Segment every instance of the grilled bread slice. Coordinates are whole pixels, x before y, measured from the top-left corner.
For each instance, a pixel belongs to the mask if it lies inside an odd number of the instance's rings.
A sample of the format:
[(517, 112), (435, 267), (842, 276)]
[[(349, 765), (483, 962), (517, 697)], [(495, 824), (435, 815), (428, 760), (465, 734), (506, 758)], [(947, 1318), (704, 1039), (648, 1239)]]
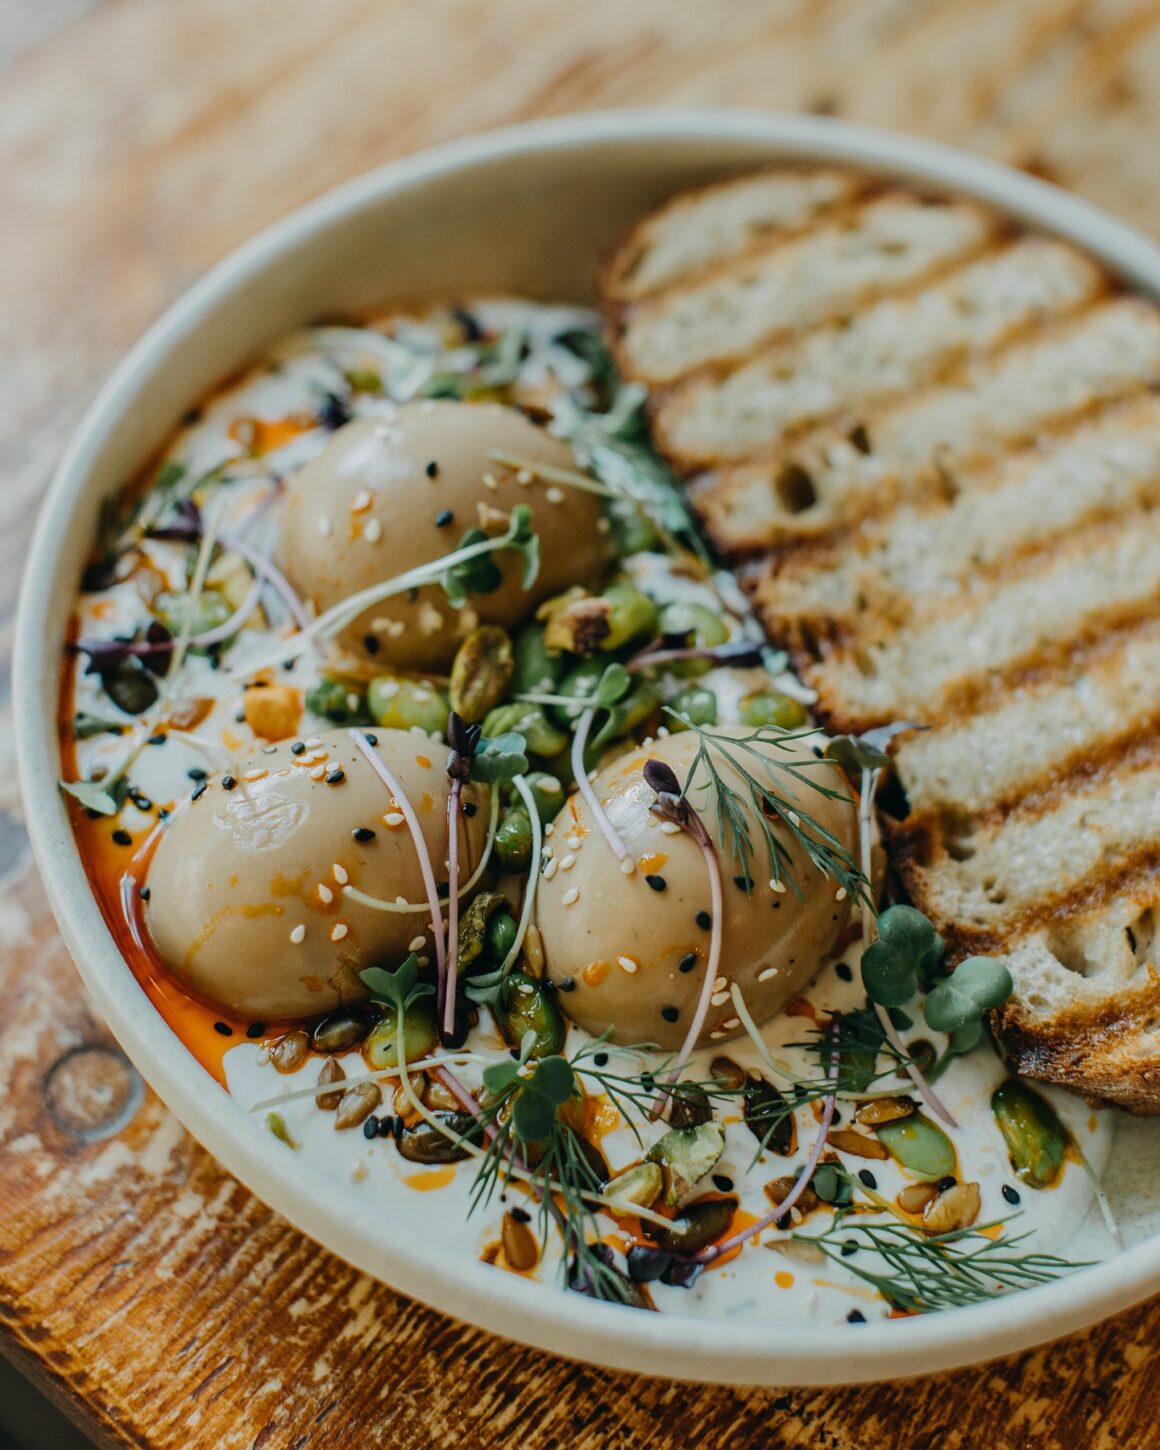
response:
[(947, 938), (952, 961), (980, 951), (1007, 957), (1017, 988), (995, 1024), (1017, 1069), (1137, 1112), (1160, 1112), (1160, 308), (1124, 292), (1092, 259), (1055, 239), (1019, 233), (980, 205), (917, 195), (830, 168), (775, 170), (710, 187), (672, 201), (633, 230), (604, 272), (603, 305), (621, 371), (648, 387), (655, 442), (685, 481), (708, 536), (737, 570), (767, 628), (818, 695), (818, 715), (831, 731), (858, 731), (904, 718), (929, 728), (899, 737), (883, 812), (884, 837), (905, 888)]

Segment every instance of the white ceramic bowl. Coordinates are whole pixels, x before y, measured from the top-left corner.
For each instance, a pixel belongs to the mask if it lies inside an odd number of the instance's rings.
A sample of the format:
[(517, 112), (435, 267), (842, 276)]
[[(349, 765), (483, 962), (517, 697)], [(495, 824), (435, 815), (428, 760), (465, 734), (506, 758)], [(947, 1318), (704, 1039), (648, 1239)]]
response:
[(93, 404), (60, 467), (39, 519), (24, 582), (17, 630), (14, 696), (28, 825), (54, 912), (94, 1002), (133, 1061), (188, 1129), (242, 1182), (306, 1233), (370, 1274), (446, 1312), (518, 1340), (621, 1369), (736, 1383), (838, 1383), (934, 1371), (1014, 1351), (1086, 1325), (1160, 1289), (1160, 1239), (1154, 1238), (1072, 1277), (983, 1306), (917, 1319), (834, 1326), (755, 1327), (633, 1311), (549, 1291), (425, 1241), (418, 1221), (388, 1248), (348, 1217), (342, 1182), (309, 1181), (294, 1158), (205, 1074), (150, 1005), (114, 944), (91, 893), (58, 790), (59, 756), (54, 730), (60, 652), (74, 592), (96, 527), (98, 505), (161, 444), (184, 410), (214, 384), (284, 333), (323, 316), (429, 294), (521, 292), (549, 299), (589, 299), (596, 264), (631, 219), (679, 188), (768, 162), (798, 160), (846, 163), (983, 199), (1035, 228), (1062, 235), (1098, 256), (1130, 284), (1160, 295), (1160, 247), (1079, 201), (1030, 177), (941, 146), (823, 119), (724, 111), (665, 110), (590, 115), (529, 125), (460, 142), (390, 165), (303, 208), (226, 259), (163, 316), (122, 363)]

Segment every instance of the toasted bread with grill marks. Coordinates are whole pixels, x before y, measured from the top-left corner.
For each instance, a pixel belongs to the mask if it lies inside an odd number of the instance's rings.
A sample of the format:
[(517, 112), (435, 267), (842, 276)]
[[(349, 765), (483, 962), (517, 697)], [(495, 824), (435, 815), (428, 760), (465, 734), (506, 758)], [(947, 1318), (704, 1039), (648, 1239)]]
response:
[(827, 729), (854, 732), (903, 718), (928, 726), (895, 741), (895, 780), (884, 796), (883, 836), (907, 892), (947, 937), (952, 962), (979, 951), (1007, 957), (1017, 989), (994, 1023), (1017, 1069), (1137, 1112), (1160, 1112), (1160, 310), (1067, 243), (1018, 232), (978, 204), (920, 197), (849, 172), (778, 168), (676, 198), (632, 231), (603, 274), (603, 306), (621, 370), (648, 387), (655, 443), (684, 480), (708, 537), (737, 571), (774, 641), (788, 648)]

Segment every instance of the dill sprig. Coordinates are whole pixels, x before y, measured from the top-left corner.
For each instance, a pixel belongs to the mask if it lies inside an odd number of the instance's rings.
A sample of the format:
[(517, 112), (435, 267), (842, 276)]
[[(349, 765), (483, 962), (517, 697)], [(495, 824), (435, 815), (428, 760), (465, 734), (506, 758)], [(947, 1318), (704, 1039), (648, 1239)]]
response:
[[(803, 894), (790, 869), (790, 852), (774, 830), (774, 821), (782, 822), (814, 867), (858, 901), (866, 897), (867, 881), (852, 854), (831, 832), (778, 788), (779, 777), (787, 776), (826, 799), (846, 799), (844, 790), (817, 780), (812, 767), (826, 763), (770, 759), (758, 746), (788, 749), (791, 743), (814, 733), (813, 728), (789, 733), (763, 726), (741, 735), (729, 735), (682, 719), (680, 724), (696, 733), (698, 746), (684, 783), (683, 794), (698, 790), (711, 796), (719, 835), (734, 859), (738, 876), (751, 885), (756, 853), (750, 821), (756, 819), (766, 849), (770, 881), (789, 887), (801, 898)], [(726, 762), (744, 781), (744, 794), (734, 789), (723, 777), (718, 762)]]
[[(988, 1301), (1008, 1292), (1051, 1281), (1086, 1265), (1044, 1252), (1015, 1252), (1031, 1235), (1027, 1233), (993, 1241), (983, 1230), (996, 1227), (995, 1223), (929, 1236), (905, 1225), (850, 1222), (840, 1210), (829, 1228), (817, 1235), (791, 1234), (794, 1241), (811, 1244), (828, 1258), (871, 1285), (895, 1308), (903, 1312), (922, 1313)], [(857, 1251), (869, 1251), (877, 1255), (884, 1268), (870, 1268), (857, 1262)]]

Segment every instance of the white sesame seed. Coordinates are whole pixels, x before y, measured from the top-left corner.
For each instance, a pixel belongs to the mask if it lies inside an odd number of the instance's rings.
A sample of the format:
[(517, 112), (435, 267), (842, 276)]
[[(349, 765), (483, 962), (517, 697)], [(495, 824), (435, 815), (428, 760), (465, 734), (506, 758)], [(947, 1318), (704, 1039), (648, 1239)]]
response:
[(566, 907), (575, 903), (579, 898), (579, 890), (575, 888), (570, 888), (562, 898), (562, 904)]
[(770, 889), (775, 893), (782, 894), (786, 891), (786, 886), (783, 881), (776, 879), (771, 879), (769, 882)]
[(395, 905), (406, 905), (407, 901), (405, 896), (400, 894), (395, 897)]
[(551, 837), (555, 831), (555, 822), (550, 822), (545, 826), (544, 833), (545, 837)]
[(727, 1034), (726, 1032), (719, 1030), (710, 1031), (710, 1038), (713, 1040), (724, 1038)]
[(333, 532), (333, 525), (328, 517), (324, 516), (319, 519), (319, 532), (323, 538), (330, 538)]
[(712, 995), (710, 1000), (713, 1007), (722, 1005), (729, 1000), (729, 992), (717, 992)]
[(323, 742), (320, 736), (315, 735), (308, 738), (303, 742), (307, 749), (315, 748), (321, 746)]
[(572, 833), (566, 839), (566, 845), (573, 851), (580, 849), (582, 845), (582, 838)]
[(551, 486), (546, 490), (545, 495), (547, 501), (553, 504), (563, 503), (565, 496), (564, 490), (557, 486)]
[(349, 1171), (349, 1177), (351, 1182), (357, 1183), (365, 1180), (368, 1175), (368, 1167), (364, 1160), (360, 1159), (356, 1159), (351, 1165)]
[(268, 772), (265, 768), (255, 768), (246, 772), (243, 776), (243, 780), (248, 781), (257, 781), (267, 776)]
[(633, 874), (636, 869), (636, 864), (632, 857), (625, 857), (620, 863), (620, 871), (627, 876)]
[(663, 821), (660, 825), (661, 832), (669, 835), (680, 834), (681, 828), (676, 822), (668, 821)]
[(489, 472), (483, 475), (482, 480), (484, 486), (491, 490), (496, 490), (498, 487), (498, 483), (494, 475)]
[(660, 725), (657, 729), (657, 738), (660, 739), (668, 738), (671, 732), (668, 726)]
[(429, 957), (425, 955), (421, 955), (417, 957), (417, 965), (422, 968), (428, 966), (430, 961)]
[(761, 971), (758, 975), (757, 979), (760, 983), (768, 980), (777, 975), (778, 969), (776, 966), (770, 966)]
[(845, 887), (840, 887), (835, 894), (835, 900), (840, 902), (846, 899), (847, 891)]
[(560, 864), (556, 859), (552, 858), (547, 861), (542, 873), (543, 877), (546, 881), (551, 881), (556, 874)]
[(366, 511), (371, 505), (372, 499), (370, 492), (363, 487), (355, 496), (352, 500), (350, 506), (350, 511), (356, 513)]
[(373, 517), (367, 521), (363, 531), (363, 536), (366, 541), (373, 544), (379, 542), (382, 536), (382, 526), (380, 521), (377, 517)]
[(346, 885), (349, 881), (349, 876), (347, 871), (338, 863), (332, 864), (332, 873), (335, 881), (340, 885)]
[(330, 904), (334, 898), (334, 894), (330, 887), (323, 883), (319, 883), (317, 889), (317, 893), (320, 900), (325, 904)]
[(727, 987), (727, 982), (725, 977), (722, 975), (717, 977), (713, 985), (713, 990), (716, 992), (726, 991)]
[(338, 942), (342, 940), (347, 936), (349, 928), (344, 922), (337, 922), (332, 928), (330, 934), (330, 940), (333, 942)]
[(405, 823), (405, 816), (400, 812), (388, 812), (382, 817), (384, 824), (393, 829), (397, 828)]
[(617, 958), (617, 963), (623, 971), (630, 974), (635, 973), (638, 969), (638, 964), (635, 959), (628, 956), (621, 956)]
[(517, 471), (515, 478), (518, 485), (525, 486), (529, 485), (533, 479), (533, 475), (531, 471), (526, 468), (522, 468)]
[(315, 766), (308, 771), (309, 775), (312, 780), (321, 780), (327, 771), (327, 766), (323, 763)]
[(420, 952), (426, 944), (426, 935), (418, 935), (410, 941), (408, 948), (408, 952)]
[(795, 829), (800, 827), (801, 822), (800, 817), (797, 813), (791, 810), (786, 813), (786, 818), (788, 821)]
[(560, 869), (564, 871), (570, 870), (575, 866), (576, 858), (575, 854), (569, 853), (560, 862)]
[(733, 1029), (740, 1025), (739, 1018), (733, 1017), (725, 1020), (723, 1027), (727, 1029)]
[(299, 924), (294, 927), (290, 933), (290, 940), (297, 945), (305, 939), (306, 929), (303, 924)]
[(393, 620), (388, 623), (387, 630), (388, 635), (394, 638), (401, 636), (405, 630), (405, 623), (401, 620)]

